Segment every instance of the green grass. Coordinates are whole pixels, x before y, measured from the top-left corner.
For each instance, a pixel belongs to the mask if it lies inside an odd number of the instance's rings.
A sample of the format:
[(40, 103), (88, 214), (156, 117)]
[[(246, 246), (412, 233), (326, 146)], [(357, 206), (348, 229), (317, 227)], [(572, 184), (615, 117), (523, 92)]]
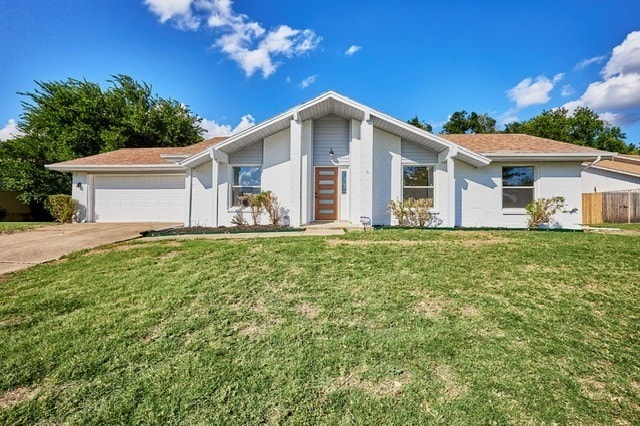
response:
[(640, 236), (589, 233), (376, 231), (335, 237), (288, 237), (247, 240), (195, 240), (130, 243), (73, 255), (61, 262), (31, 268), (0, 282), (0, 399), (0, 424), (62, 423), (339, 424), (508, 423), (636, 424), (640, 423)]
[(602, 223), (604, 224), (589, 225), (595, 227), (616, 228), (625, 230), (629, 230), (640, 231), (640, 223)]
[(48, 226), (56, 224), (55, 222), (0, 222), (0, 234), (8, 234), (23, 231), (40, 227), (44, 226)]

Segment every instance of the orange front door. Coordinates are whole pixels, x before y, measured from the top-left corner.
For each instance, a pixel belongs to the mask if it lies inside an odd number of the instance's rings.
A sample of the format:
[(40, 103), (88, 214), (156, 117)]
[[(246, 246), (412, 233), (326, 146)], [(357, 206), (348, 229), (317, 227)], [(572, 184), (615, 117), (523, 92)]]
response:
[(338, 168), (334, 167), (319, 167), (315, 169), (315, 220), (338, 220)]

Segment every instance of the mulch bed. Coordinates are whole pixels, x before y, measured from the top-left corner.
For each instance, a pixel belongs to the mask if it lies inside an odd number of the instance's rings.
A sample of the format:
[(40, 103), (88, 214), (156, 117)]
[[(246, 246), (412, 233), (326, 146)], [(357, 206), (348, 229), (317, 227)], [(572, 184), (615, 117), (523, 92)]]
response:
[(293, 228), (288, 226), (270, 225), (258, 225), (254, 226), (241, 226), (227, 227), (223, 226), (217, 227), (203, 227), (199, 226), (195, 227), (182, 227), (159, 230), (142, 231), (141, 235), (145, 237), (181, 235), (219, 234), (249, 233), (266, 232), (301, 232), (305, 230), (305, 228)]

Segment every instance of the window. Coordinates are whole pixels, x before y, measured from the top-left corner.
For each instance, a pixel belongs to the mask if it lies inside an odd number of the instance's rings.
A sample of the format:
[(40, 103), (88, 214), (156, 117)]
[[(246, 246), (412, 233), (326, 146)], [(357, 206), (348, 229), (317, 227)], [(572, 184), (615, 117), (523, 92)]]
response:
[(341, 194), (347, 194), (347, 172), (346, 170), (342, 170), (341, 173)]
[(534, 197), (534, 166), (510, 166), (502, 168), (502, 207), (505, 209), (524, 209), (525, 206), (533, 201)]
[(231, 201), (233, 206), (240, 206), (239, 197), (245, 194), (257, 194), (261, 192), (261, 166), (232, 166), (232, 199)]
[(429, 198), (433, 199), (433, 168), (426, 166), (403, 166), (403, 200), (410, 198)]

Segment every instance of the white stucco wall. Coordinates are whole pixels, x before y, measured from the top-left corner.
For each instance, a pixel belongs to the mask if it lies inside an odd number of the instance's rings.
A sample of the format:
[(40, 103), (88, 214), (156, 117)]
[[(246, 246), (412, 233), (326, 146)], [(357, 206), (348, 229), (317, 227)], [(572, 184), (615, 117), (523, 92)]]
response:
[[(262, 164), (261, 191), (273, 191), (282, 207), (283, 216), (291, 214), (291, 188), (290, 129), (285, 129), (243, 149), (245, 153), (255, 153), (258, 147), (263, 151), (260, 156)], [(218, 184), (218, 226), (233, 226), (231, 222), (236, 213), (242, 212), (244, 218), (251, 224), (252, 220), (249, 209), (231, 206), (231, 168), (234, 164), (219, 163)], [(266, 224), (270, 222), (267, 214), (263, 213), (259, 223)], [(211, 177), (211, 161), (206, 165)]]
[[(476, 169), (459, 161), (455, 161), (456, 197), (457, 210), (455, 216), (456, 226), (473, 227), (500, 227), (521, 228), (526, 227), (527, 216), (524, 211), (516, 214), (502, 210), (502, 166), (510, 164), (502, 163), (492, 163), (488, 166)], [(578, 228), (582, 218), (581, 209), (581, 165), (577, 163), (548, 163), (525, 164), (535, 166), (534, 198), (564, 196), (566, 200), (567, 209), (578, 208), (577, 213), (558, 213), (555, 218), (559, 225), (566, 228)]]
[(390, 200), (396, 200), (402, 197), (402, 187), (401, 138), (376, 128), (373, 129), (373, 207), (372, 224), (377, 225), (387, 225), (391, 224), (391, 217), (387, 209), (388, 204)]
[(215, 226), (212, 222), (213, 216), (213, 198), (212, 175), (212, 162), (208, 162), (200, 166), (192, 169), (191, 183), (192, 187), (191, 200), (192, 204), (191, 211), (191, 226)]
[(359, 219), (361, 212), (361, 195), (362, 165), (359, 160), (362, 154), (361, 131), (362, 122), (355, 120), (351, 120), (349, 143), (350, 160), (349, 169), (349, 185), (348, 189), (349, 197), (349, 211), (348, 215), (350, 223), (359, 223)]
[(314, 209), (314, 160), (313, 137), (315, 124), (314, 120), (309, 119), (301, 123), (301, 144), (300, 149), (301, 154), (300, 171), (299, 175), (301, 192), (300, 198), (301, 200), (300, 207), (301, 211), (300, 218), (300, 223), (305, 224), (313, 221)]
[(582, 193), (603, 192), (640, 189), (640, 176), (632, 176), (601, 169), (589, 168), (582, 171)]
[(76, 202), (77, 215), (75, 220), (78, 222), (83, 222), (91, 220), (88, 216), (89, 206), (90, 189), (88, 183), (88, 177), (87, 173), (81, 172), (75, 172), (72, 176), (72, 197)]
[[(290, 149), (289, 145), (290, 135), (290, 130), (286, 129), (264, 139), (264, 147), (262, 176), (261, 181), (262, 191), (270, 191), (278, 197), (279, 202), (282, 207), (282, 216), (289, 215), (291, 206), (290, 200), (291, 192), (289, 189), (290, 167)], [(269, 218), (265, 216), (263, 219), (266, 223)]]

